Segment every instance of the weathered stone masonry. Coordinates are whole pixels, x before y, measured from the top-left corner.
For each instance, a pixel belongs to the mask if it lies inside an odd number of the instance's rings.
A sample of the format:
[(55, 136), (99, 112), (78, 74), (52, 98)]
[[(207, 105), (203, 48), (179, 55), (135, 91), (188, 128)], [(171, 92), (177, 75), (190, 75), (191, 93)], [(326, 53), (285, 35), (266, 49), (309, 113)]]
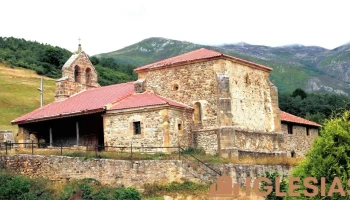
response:
[[(268, 132), (280, 130), (279, 112), (276, 88), (269, 82), (269, 73), (262, 70), (255, 69), (244, 65), (227, 60), (220, 59), (216, 60), (204, 61), (196, 63), (162, 69), (145, 71), (138, 72), (139, 78), (145, 80), (146, 84), (146, 90), (151, 91), (158, 95), (184, 103), (187, 105), (193, 106), (196, 102), (200, 102), (202, 107), (202, 119), (201, 123), (203, 129), (210, 128), (215, 128), (222, 125), (229, 126), (235, 125), (237, 127), (249, 130)], [(229, 109), (220, 109), (220, 105), (224, 108), (230, 108), (232, 114), (227, 116), (219, 113)], [(172, 89), (174, 84), (179, 85), (177, 90)], [(225, 83), (229, 79), (229, 84)], [(223, 105), (227, 103), (228, 107)]]
[[(105, 142), (107, 145), (118, 146), (130, 146), (132, 141), (134, 146), (145, 146), (152, 147), (150, 146), (166, 147), (189, 146), (192, 141), (190, 130), (192, 126), (191, 124), (192, 112), (176, 108), (160, 106), (162, 107), (155, 107), (142, 110), (134, 110), (110, 112), (104, 115), (104, 131)], [(141, 135), (134, 135), (133, 122), (141, 121)]]
[[(87, 177), (95, 179), (105, 185), (118, 186), (122, 185), (140, 188), (146, 183), (169, 183), (173, 181), (181, 182), (185, 180), (200, 181), (183, 169), (180, 161), (176, 160), (146, 160), (133, 162), (121, 160), (99, 159), (87, 159), (74, 157), (56, 156), (22, 155), (11, 155), (0, 157), (0, 166), (5, 169), (31, 177), (44, 177), (54, 181), (66, 181), (72, 179), (82, 179)], [(223, 171), (225, 170), (228, 175), (232, 177), (234, 182), (244, 186), (246, 176), (257, 177), (265, 174), (265, 171), (273, 172), (277, 170), (281, 174), (289, 174), (290, 168), (285, 166), (275, 165), (241, 165), (229, 164), (225, 165), (221, 164), (212, 166)]]

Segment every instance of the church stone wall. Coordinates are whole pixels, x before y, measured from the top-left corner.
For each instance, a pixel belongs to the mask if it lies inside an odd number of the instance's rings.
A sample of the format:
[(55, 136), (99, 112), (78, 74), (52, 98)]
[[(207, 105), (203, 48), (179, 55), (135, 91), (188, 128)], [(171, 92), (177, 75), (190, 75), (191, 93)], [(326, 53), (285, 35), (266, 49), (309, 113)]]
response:
[[(231, 105), (232, 121), (234, 126), (239, 128), (253, 131), (266, 132), (280, 131), (279, 123), (279, 116), (277, 112), (278, 109), (277, 90), (272, 91), (271, 84), (269, 80), (269, 72), (261, 70), (228, 60), (221, 59), (216, 61), (213, 67), (216, 72), (229, 74), (229, 84), (230, 92), (228, 98), (231, 98)], [(277, 121), (274, 117), (278, 117)]]
[[(141, 111), (140, 110), (129, 112), (107, 113), (104, 117), (104, 140), (107, 145), (118, 146), (130, 146), (132, 141), (133, 147), (143, 146), (154, 147), (176, 147), (180, 144), (182, 146), (188, 146), (191, 140), (190, 127), (191, 129), (191, 119), (192, 115), (191, 112), (185, 111), (179, 109), (163, 108), (152, 109), (151, 108)], [(134, 127), (133, 122), (136, 122), (139, 121), (141, 125), (141, 134), (139, 135), (134, 134)], [(166, 151), (166, 149), (152, 149), (155, 151)], [(181, 125), (180, 130), (178, 130), (180, 123)]]
[[(279, 112), (278, 105), (277, 92), (269, 80), (269, 72), (264, 71), (227, 60), (221, 59), (218, 60), (204, 61), (181, 66), (171, 67), (154, 70), (139, 72), (139, 79), (144, 79), (146, 82), (146, 90), (151, 91), (158, 95), (181, 102), (193, 107), (196, 102), (200, 103), (202, 107), (202, 118), (200, 127), (204, 129), (213, 128), (221, 126), (235, 126), (240, 128), (254, 131), (267, 132), (280, 131)], [(227, 106), (231, 108), (229, 113), (220, 114), (222, 111), (227, 110)], [(229, 79), (229, 85), (226, 86), (225, 79)], [(179, 85), (175, 91), (174, 85)]]
[[(202, 118), (200, 123), (202, 128), (216, 127), (218, 119), (217, 114), (217, 102), (218, 100), (216, 95), (217, 91), (217, 85), (216, 74), (212, 67), (214, 63), (212, 60), (208, 62), (204, 62), (175, 67), (172, 67), (159, 70), (154, 70), (146, 72), (138, 72), (139, 79), (145, 79), (146, 83), (146, 90), (151, 91), (158, 95), (183, 103), (192, 107), (197, 102), (201, 103)], [(175, 85), (179, 86), (177, 90), (173, 89)]]
[(313, 142), (314, 142), (318, 135), (318, 128), (309, 127), (309, 135), (306, 134), (306, 126), (295, 125), (294, 123), (293, 128), (293, 134), (288, 134), (288, 130), (287, 125), (288, 124), (282, 123), (281, 128), (282, 126), (282, 130), (284, 137), (284, 141), (288, 155), (290, 158), (292, 152), (294, 152), (296, 157), (304, 157), (304, 156), (311, 147)]
[[(169, 128), (170, 136), (172, 139), (170, 141), (170, 146), (176, 146), (180, 145), (182, 147), (187, 147), (192, 145), (193, 140), (191, 131), (193, 126), (192, 112), (190, 111), (184, 111), (180, 109), (172, 110), (174, 109), (169, 109)], [(181, 124), (180, 126), (179, 128), (179, 124)]]

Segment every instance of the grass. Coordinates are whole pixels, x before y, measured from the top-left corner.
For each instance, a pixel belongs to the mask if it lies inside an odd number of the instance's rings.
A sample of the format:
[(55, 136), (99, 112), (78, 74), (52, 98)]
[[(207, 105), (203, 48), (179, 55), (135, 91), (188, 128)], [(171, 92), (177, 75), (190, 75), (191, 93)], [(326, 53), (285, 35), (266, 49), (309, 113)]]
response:
[[(40, 87), (40, 76), (35, 73), (34, 71), (17, 67), (11, 68), (7, 65), (0, 63), (0, 107), (0, 130), (9, 130), (16, 134), (18, 130), (16, 126), (9, 123), (16, 118), (31, 111), (40, 107), (40, 94), (37, 88)], [(50, 78), (44, 77), (44, 105), (54, 101), (55, 84), (54, 80)]]
[[(156, 183), (152, 184), (146, 184), (143, 186), (144, 190), (142, 194), (144, 199), (151, 200), (162, 200), (165, 195), (178, 199), (191, 199), (190, 197), (197, 199), (209, 199), (209, 184), (204, 184), (196, 183), (189, 181), (184, 181), (183, 183), (173, 182), (169, 184), (160, 184)], [(219, 199), (236, 200), (263, 200), (264, 198), (257, 195), (252, 191), (250, 196), (245, 196), (245, 189), (241, 187), (240, 192), (240, 197), (236, 198), (221, 198)]]

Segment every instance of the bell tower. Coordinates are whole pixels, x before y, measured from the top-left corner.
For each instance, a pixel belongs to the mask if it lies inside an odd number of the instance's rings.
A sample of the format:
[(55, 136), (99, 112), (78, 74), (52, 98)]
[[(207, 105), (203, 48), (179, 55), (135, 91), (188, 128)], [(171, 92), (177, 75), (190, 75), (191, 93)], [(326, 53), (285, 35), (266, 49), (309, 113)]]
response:
[(78, 50), (68, 59), (62, 68), (62, 78), (56, 80), (56, 90), (55, 101), (59, 101), (64, 100), (73, 95), (77, 93), (91, 88), (100, 87), (98, 83), (97, 76), (98, 78), (97, 72), (95, 68), (89, 59), (87, 54), (82, 50), (80, 42), (79, 43)]

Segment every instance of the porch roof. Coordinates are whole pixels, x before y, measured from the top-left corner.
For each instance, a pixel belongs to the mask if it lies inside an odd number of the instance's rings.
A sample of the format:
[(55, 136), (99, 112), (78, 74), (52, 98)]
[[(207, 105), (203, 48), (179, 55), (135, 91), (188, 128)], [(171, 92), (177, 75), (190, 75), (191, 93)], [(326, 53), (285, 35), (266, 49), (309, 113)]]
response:
[(142, 93), (140, 94), (134, 93), (134, 82), (130, 82), (119, 84), (95, 88), (83, 91), (72, 96), (62, 101), (57, 101), (35, 110), (16, 119), (11, 122), (13, 124), (22, 124), (53, 119), (70, 117), (73, 116), (82, 115), (106, 111), (107, 110), (117, 110), (133, 108), (138, 108), (159, 105), (168, 105), (188, 109), (192, 109), (191, 107), (148, 92)]
[(105, 106), (119, 101), (134, 93), (134, 85), (132, 81), (127, 83), (117, 84), (113, 85), (95, 88), (83, 91), (72, 96), (67, 99), (62, 101), (58, 101), (54, 102), (35, 110), (16, 119), (11, 122), (13, 124), (20, 124), (29, 123), (35, 121), (41, 121), (54, 118), (59, 118), (66, 117), (74, 115), (78, 115), (87, 114), (93, 112), (102, 112), (106, 109)]

